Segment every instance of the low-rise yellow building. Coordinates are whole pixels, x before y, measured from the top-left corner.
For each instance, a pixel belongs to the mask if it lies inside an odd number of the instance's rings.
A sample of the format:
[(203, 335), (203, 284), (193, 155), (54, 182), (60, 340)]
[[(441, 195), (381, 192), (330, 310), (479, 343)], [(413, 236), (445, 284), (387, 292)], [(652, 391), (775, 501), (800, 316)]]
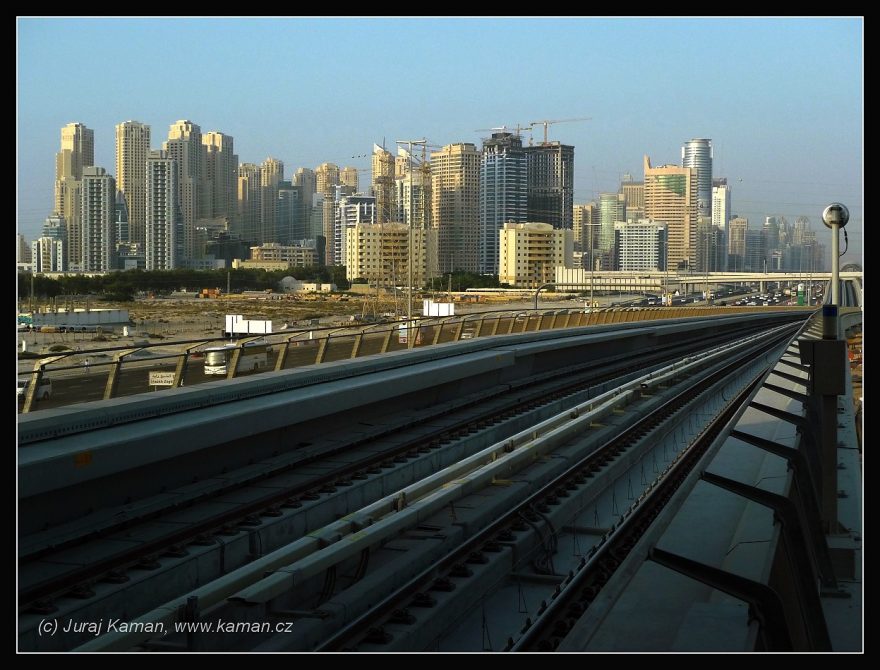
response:
[(573, 231), (563, 229), (554, 229), (550, 224), (537, 222), (527, 223), (506, 223), (500, 231), (499, 266), (499, 282), (515, 287), (535, 287), (554, 281), (556, 266), (571, 266), (573, 255)]

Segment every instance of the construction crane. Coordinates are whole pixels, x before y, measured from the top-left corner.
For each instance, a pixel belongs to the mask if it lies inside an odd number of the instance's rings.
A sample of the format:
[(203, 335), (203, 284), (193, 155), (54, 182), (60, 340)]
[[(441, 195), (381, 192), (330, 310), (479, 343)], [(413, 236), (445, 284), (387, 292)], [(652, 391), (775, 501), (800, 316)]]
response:
[(521, 135), (523, 131), (532, 129), (532, 124), (523, 125), (521, 124), (517, 124), (515, 130), (504, 125), (500, 127), (477, 129), (473, 132), (511, 132), (516, 135)]
[(592, 117), (576, 117), (578, 118), (573, 118), (557, 120), (543, 120), (530, 122), (530, 126), (534, 126), (543, 125), (544, 135), (543, 144), (548, 144), (548, 127), (554, 124), (568, 122), (575, 122), (592, 120)]

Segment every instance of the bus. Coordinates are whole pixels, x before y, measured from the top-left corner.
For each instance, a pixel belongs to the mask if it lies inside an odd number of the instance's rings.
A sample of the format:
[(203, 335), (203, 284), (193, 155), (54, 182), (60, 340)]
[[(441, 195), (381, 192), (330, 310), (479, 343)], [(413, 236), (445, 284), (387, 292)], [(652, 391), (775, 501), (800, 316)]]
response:
[[(270, 345), (264, 341), (252, 341), (244, 344), (239, 359), (237, 372), (247, 372), (265, 368), (269, 365), (268, 356), (271, 351)], [(230, 344), (222, 346), (204, 349), (205, 356), (204, 374), (209, 375), (227, 375), (227, 365), (238, 345)]]

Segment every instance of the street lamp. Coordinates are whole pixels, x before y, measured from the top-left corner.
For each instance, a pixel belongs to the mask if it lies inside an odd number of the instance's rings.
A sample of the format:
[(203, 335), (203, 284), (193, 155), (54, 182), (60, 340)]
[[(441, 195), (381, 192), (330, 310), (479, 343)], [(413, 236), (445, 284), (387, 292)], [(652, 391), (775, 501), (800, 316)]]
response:
[[(839, 268), (840, 264), (839, 239), (839, 232), (847, 223), (849, 219), (848, 209), (840, 203), (835, 202), (825, 208), (822, 215), (823, 223), (832, 230), (832, 269), (831, 286), (832, 292), (831, 307), (828, 311), (823, 330), (823, 339), (837, 339), (837, 314), (840, 304)], [(825, 312), (823, 308), (823, 317)]]

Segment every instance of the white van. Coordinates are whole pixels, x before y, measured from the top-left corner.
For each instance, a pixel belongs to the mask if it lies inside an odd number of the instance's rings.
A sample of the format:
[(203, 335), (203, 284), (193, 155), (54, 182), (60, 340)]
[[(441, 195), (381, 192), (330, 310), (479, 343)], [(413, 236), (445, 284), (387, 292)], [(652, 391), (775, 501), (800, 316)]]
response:
[[(35, 400), (41, 400), (50, 397), (52, 392), (52, 383), (50, 378), (45, 377), (41, 377), (35, 396)], [(24, 400), (31, 378), (27, 377), (28, 378), (19, 378), (17, 381), (17, 395), (20, 400)]]

